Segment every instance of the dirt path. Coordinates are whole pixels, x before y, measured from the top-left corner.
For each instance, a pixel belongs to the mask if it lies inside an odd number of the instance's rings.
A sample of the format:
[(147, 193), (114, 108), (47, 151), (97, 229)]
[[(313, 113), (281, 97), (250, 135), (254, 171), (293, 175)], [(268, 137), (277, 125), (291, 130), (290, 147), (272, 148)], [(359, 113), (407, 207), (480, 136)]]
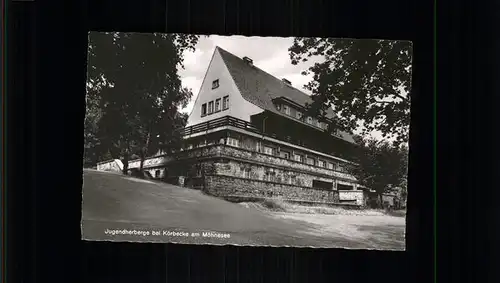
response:
[(405, 249), (405, 217), (360, 215), (326, 215), (308, 214), (286, 213), (273, 213), (275, 218), (308, 223), (312, 226), (307, 232), (312, 236), (342, 238), (349, 239), (357, 243), (367, 249), (380, 249), (401, 250)]

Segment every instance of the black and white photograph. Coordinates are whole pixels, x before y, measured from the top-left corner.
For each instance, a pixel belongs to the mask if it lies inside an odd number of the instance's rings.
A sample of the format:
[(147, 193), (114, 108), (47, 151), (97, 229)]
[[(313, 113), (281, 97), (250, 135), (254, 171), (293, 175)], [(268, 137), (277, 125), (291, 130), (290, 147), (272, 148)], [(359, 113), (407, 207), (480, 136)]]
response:
[(413, 42), (377, 39), (292, 37), (263, 37), (146, 33), (90, 32), (88, 38), (86, 109), (84, 121), (83, 190), (81, 230), (83, 240), (93, 241), (144, 242), (220, 245), (331, 248), (405, 251), (406, 211), (408, 196), (408, 171)]

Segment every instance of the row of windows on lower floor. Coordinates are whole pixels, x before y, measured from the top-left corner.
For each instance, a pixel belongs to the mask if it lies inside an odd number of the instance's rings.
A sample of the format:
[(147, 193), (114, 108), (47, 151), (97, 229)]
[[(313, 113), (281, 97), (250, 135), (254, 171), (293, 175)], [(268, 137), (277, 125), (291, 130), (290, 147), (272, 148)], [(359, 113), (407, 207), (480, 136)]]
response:
[(274, 182), (279, 183), (290, 184), (294, 185), (303, 186), (304, 184), (304, 180), (293, 175), (287, 175), (279, 176), (274, 172), (270, 171), (266, 171), (260, 177), (256, 172), (252, 172), (252, 170), (248, 168), (240, 168), (240, 173), (242, 177), (252, 179), (260, 179), (264, 181)]
[[(331, 161), (327, 161), (318, 157), (299, 153), (290, 151), (285, 149), (279, 149), (276, 147), (269, 144), (264, 144), (260, 141), (256, 141), (254, 146), (251, 150), (268, 155), (279, 157), (310, 165), (324, 168), (341, 172), (348, 173), (348, 171), (346, 167), (337, 162)], [(204, 146), (216, 144), (216, 141), (207, 141), (205, 140), (197, 144), (191, 144), (187, 145), (186, 149), (191, 149), (197, 147), (204, 147)], [(235, 147), (240, 147), (240, 140), (236, 138), (232, 137), (228, 137), (225, 143), (228, 145)], [(224, 139), (221, 139), (219, 143), (224, 144)]]

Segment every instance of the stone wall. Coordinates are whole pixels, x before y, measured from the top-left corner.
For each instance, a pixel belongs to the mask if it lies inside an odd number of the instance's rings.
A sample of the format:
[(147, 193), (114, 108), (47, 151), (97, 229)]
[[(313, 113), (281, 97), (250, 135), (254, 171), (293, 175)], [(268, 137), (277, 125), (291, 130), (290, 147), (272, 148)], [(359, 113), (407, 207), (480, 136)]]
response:
[[(218, 175), (233, 176), (241, 178), (245, 178), (266, 181), (272, 181), (276, 183), (282, 183), (291, 185), (295, 185), (303, 187), (313, 187), (313, 180), (317, 180), (333, 184), (330, 189), (334, 189), (334, 179), (332, 178), (322, 177), (316, 176), (301, 172), (291, 171), (284, 168), (280, 169), (270, 168), (264, 165), (261, 165), (249, 163), (244, 163), (232, 160), (225, 163), (215, 163), (213, 164), (215, 171), (214, 173)], [(269, 174), (269, 180), (264, 179), (267, 171)], [(245, 170), (249, 171), (246, 174)]]
[[(224, 145), (216, 145), (214, 146), (208, 146), (185, 151), (178, 154), (179, 158), (190, 158), (213, 157), (222, 157), (235, 158), (243, 160), (247, 160), (250, 162), (264, 164), (278, 168), (285, 168), (289, 171), (298, 171), (315, 175), (321, 175), (328, 178), (340, 179), (349, 182), (355, 182), (357, 181), (355, 177), (349, 174), (336, 171), (321, 167), (306, 164), (289, 159), (281, 158), (277, 156), (269, 155), (262, 153)], [(242, 144), (247, 144), (251, 141), (243, 141)], [(247, 145), (246, 147), (251, 147)]]
[[(365, 201), (363, 191), (358, 190), (337, 192), (337, 183), (342, 183), (355, 185), (356, 179), (349, 174), (299, 162), (293, 160), (249, 150), (254, 146), (251, 139), (241, 139), (239, 148), (221, 144), (204, 146), (178, 152), (175, 157), (176, 162), (170, 163), (174, 159), (165, 157), (157, 157), (146, 160), (144, 166), (154, 178), (156, 170), (162, 170), (160, 178), (171, 178), (177, 185), (179, 176), (185, 176), (187, 181), (186, 186), (203, 188), (207, 193), (221, 197), (235, 196), (260, 198), (265, 197), (281, 197), (292, 200), (324, 202), (338, 202), (342, 200), (358, 205), (364, 205)], [(313, 181), (322, 181), (326, 187), (322, 188), (313, 188)], [(138, 167), (140, 161), (131, 161), (129, 167)], [(200, 184), (194, 184), (194, 179), (201, 179)], [(166, 177), (164, 167), (168, 167), (168, 173)]]
[(343, 190), (339, 190), (339, 199), (341, 202), (344, 201), (355, 201), (356, 204), (361, 206), (365, 206), (366, 205), (365, 200), (366, 199), (365, 194), (362, 190), (351, 190), (347, 191)]
[[(337, 182), (355, 185), (355, 178), (348, 174), (298, 162), (292, 160), (257, 152), (220, 144), (195, 148), (179, 152), (177, 156), (179, 162), (172, 163), (169, 173), (186, 166), (190, 167), (182, 169), (183, 173), (177, 172), (173, 175), (184, 175), (197, 178), (206, 178), (202, 187), (210, 194), (222, 197), (233, 196), (250, 197), (274, 197), (278, 196), (294, 200), (328, 202), (339, 202), (339, 193), (336, 189)], [(344, 194), (346, 199), (352, 199), (353, 203), (360, 205), (364, 204), (363, 192), (359, 190), (360, 194), (356, 191)], [(240, 147), (251, 148), (250, 140), (242, 140)], [(325, 187), (316, 189), (313, 185), (313, 181), (321, 181)]]
[(221, 152), (221, 149), (225, 146), (221, 145), (210, 145), (208, 146), (201, 147), (185, 150), (183, 150), (176, 153), (176, 156), (179, 160), (196, 158), (220, 156)]
[(123, 166), (122, 162), (118, 159), (114, 159), (109, 161), (103, 162), (97, 164), (97, 170), (102, 171), (107, 171), (120, 172), (123, 170)]
[[(147, 158), (144, 162), (143, 166), (144, 168), (148, 168), (158, 166), (160, 166), (174, 159), (172, 157), (164, 156), (159, 156), (157, 157), (153, 157)], [(137, 159), (129, 161), (129, 167), (130, 169), (135, 168), (139, 168), (140, 166), (140, 159)]]
[[(143, 166), (145, 170), (150, 172), (154, 177), (155, 167), (161, 166), (174, 159), (172, 157), (162, 156), (156, 157), (151, 157), (145, 160)], [(123, 165), (122, 161), (118, 159), (114, 159), (109, 161), (103, 162), (97, 164), (97, 170), (104, 171), (123, 171)], [(137, 159), (129, 161), (128, 168), (131, 169), (140, 167), (140, 159)], [(165, 170), (161, 168), (162, 172)]]
[(230, 176), (214, 175), (214, 176), (205, 176), (205, 192), (211, 195), (223, 198), (229, 196), (239, 196), (260, 198), (265, 197), (281, 197), (285, 199), (321, 202), (338, 202), (338, 192), (333, 190), (322, 190), (283, 184), (258, 180), (246, 179)]
[(263, 153), (249, 151), (231, 147), (226, 146), (221, 149), (221, 154), (224, 155), (247, 159), (251, 160), (255, 162), (259, 162), (288, 168), (320, 174), (333, 177), (347, 180), (355, 182), (356, 180), (352, 175), (332, 170), (295, 161), (291, 159), (287, 159), (272, 155), (268, 155)]

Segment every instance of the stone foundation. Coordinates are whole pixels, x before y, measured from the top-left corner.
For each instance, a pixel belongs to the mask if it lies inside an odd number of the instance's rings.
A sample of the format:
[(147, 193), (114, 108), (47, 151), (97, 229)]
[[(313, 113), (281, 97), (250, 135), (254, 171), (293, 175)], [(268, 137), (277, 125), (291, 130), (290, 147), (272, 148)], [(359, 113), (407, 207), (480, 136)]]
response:
[(324, 190), (270, 182), (260, 180), (246, 179), (230, 176), (215, 175), (213, 176), (206, 176), (204, 187), (205, 192), (211, 195), (223, 198), (227, 196), (237, 197), (238, 196), (253, 198), (258, 198), (281, 197), (285, 199), (306, 201), (319, 202), (339, 202), (339, 196), (337, 191), (331, 190)]
[[(232, 176), (241, 178), (245, 178), (245, 169), (249, 170), (250, 179), (266, 181), (274, 181), (274, 183), (282, 183), (285, 185), (291, 185), (301, 187), (313, 187), (313, 180), (317, 180), (329, 183), (331, 183), (331, 189), (334, 189), (334, 179), (310, 175), (306, 173), (281, 169), (269, 168), (271, 167), (249, 163), (243, 163), (235, 161), (229, 161), (225, 163), (213, 163), (214, 171), (217, 175)], [(272, 180), (264, 180), (264, 176), (267, 171), (272, 172)]]
[(222, 158), (231, 158), (249, 162), (251, 163), (274, 167), (274, 168), (297, 172), (330, 178), (340, 179), (349, 182), (356, 183), (356, 178), (349, 174), (336, 171), (325, 168), (307, 164), (288, 159), (249, 150), (242, 148), (237, 148), (225, 145), (213, 145), (184, 151), (177, 153), (177, 158), (186, 160), (190, 159), (211, 158), (219, 157)]
[[(248, 141), (242, 139), (241, 148), (218, 144), (206, 146), (180, 151), (170, 157), (163, 155), (150, 158), (145, 160), (143, 169), (150, 173), (152, 177), (175, 185), (204, 190), (208, 194), (226, 199), (229, 197), (235, 199), (241, 198), (258, 199), (279, 197), (291, 201), (300, 202), (342, 204), (354, 206), (365, 206), (366, 198), (363, 191), (357, 190), (356, 179), (353, 175), (322, 167), (307, 164), (290, 159), (249, 150), (253, 146), (248, 146)], [(356, 190), (337, 190), (337, 184), (351, 185)], [(131, 160), (129, 164), (129, 169), (139, 167), (141, 160)], [(111, 161), (107, 166), (113, 165)]]

